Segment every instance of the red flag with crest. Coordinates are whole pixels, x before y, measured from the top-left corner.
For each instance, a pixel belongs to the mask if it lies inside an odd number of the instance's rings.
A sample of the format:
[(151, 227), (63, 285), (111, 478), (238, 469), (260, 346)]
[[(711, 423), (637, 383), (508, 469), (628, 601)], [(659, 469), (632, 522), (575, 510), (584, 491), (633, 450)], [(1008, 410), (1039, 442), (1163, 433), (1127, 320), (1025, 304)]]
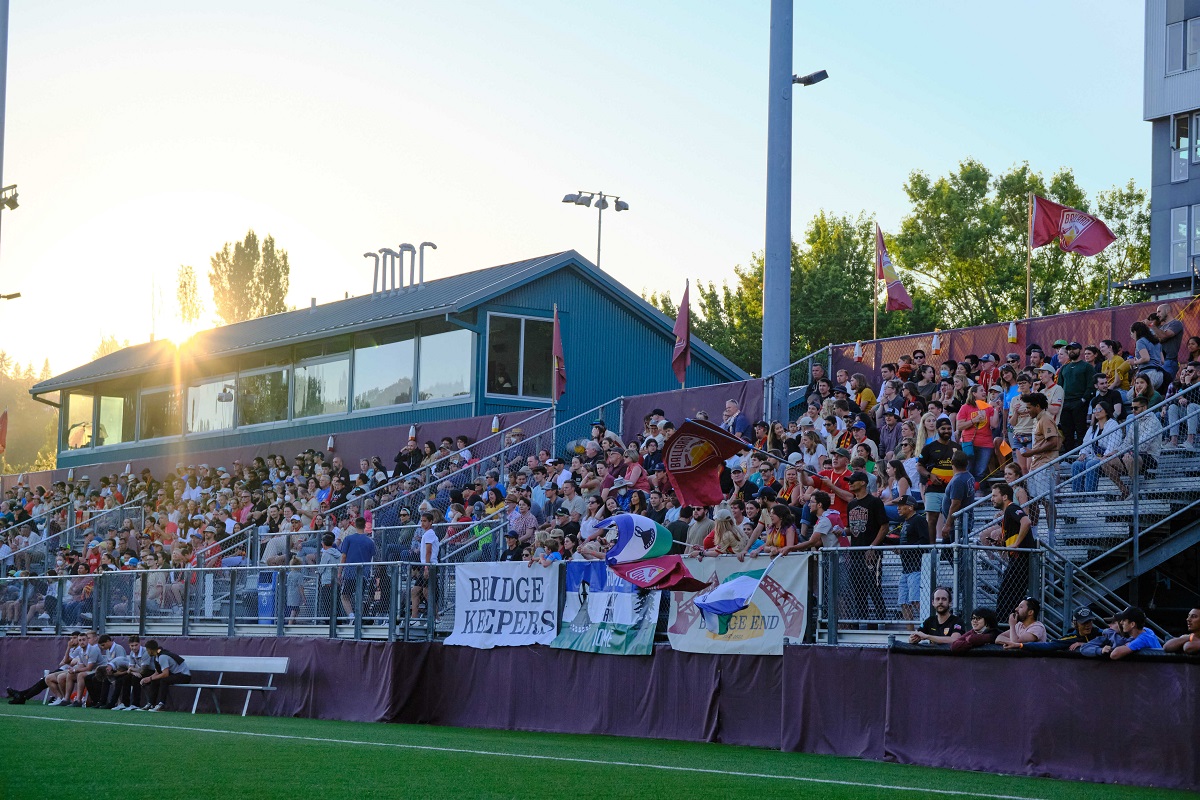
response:
[(675, 336), (675, 343), (672, 358), (672, 367), (677, 378), (681, 384), (685, 383), (686, 370), (691, 360), (690, 331), (690, 303), (689, 299), (690, 281), (685, 283), (685, 291), (679, 309), (673, 332)]
[(704, 506), (717, 505), (726, 498), (720, 484), (720, 473), (723, 462), (747, 447), (747, 443), (709, 422), (687, 419), (664, 444), (662, 454), (666, 473), (681, 502), (686, 505)]
[(903, 285), (887, 251), (882, 232), (877, 222), (876, 227), (876, 279), (885, 281), (887, 294), (885, 311), (909, 310), (913, 307), (911, 297)]
[(1079, 210), (1061, 205), (1034, 195), (1033, 201), (1030, 248), (1037, 248), (1048, 244), (1057, 238), (1062, 251), (1088, 256), (1097, 255), (1115, 240), (1115, 236), (1104, 222), (1093, 216)]

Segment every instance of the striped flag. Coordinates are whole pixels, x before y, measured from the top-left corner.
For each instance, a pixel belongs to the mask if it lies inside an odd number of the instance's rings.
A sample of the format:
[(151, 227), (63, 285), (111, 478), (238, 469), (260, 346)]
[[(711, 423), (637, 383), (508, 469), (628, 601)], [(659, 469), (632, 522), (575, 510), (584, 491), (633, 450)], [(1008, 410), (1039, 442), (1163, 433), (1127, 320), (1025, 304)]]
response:
[(601, 523), (598, 528), (616, 527), (617, 540), (606, 555), (606, 562), (610, 565), (646, 560), (669, 554), (672, 546), (672, 537), (670, 531), (653, 520), (637, 514), (622, 513), (614, 516)]
[(705, 627), (713, 634), (722, 635), (726, 632), (730, 617), (749, 606), (752, 596), (757, 592), (762, 581), (775, 563), (775, 558), (764, 569), (736, 574), (717, 586), (697, 595), (693, 601), (697, 609), (701, 611)]
[(887, 299), (885, 311), (912, 310), (912, 299), (902, 283), (886, 249), (883, 234), (877, 222), (876, 227), (876, 279), (886, 281)]

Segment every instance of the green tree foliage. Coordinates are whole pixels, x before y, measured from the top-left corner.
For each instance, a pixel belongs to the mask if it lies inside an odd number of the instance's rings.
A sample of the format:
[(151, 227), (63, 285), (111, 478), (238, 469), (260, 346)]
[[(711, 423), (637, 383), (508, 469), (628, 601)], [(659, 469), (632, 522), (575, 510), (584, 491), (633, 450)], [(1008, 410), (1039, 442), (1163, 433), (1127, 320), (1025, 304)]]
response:
[(8, 410), (9, 420), (6, 451), (0, 458), (0, 474), (12, 474), (54, 468), (56, 455), (55, 440), (57, 428), (57, 415), (54, 408), (34, 401), (28, 391), (37, 380), (29, 367), (19, 368), (10, 362), (9, 367), (0, 372), (0, 412)]
[(1131, 183), (1098, 196), (1100, 207), (1093, 210), (1070, 170), (1062, 169), (1048, 180), (1024, 163), (996, 177), (978, 161), (965, 160), (950, 175), (935, 179), (914, 171), (903, 187), (914, 209), (902, 222), (893, 255), (917, 276), (920, 286), (930, 293), (942, 327), (960, 327), (1024, 318), (1029, 192), (1101, 216), (1119, 238), (1101, 257), (1089, 258), (1063, 252), (1054, 244), (1035, 249), (1032, 260), (1032, 308), (1034, 317), (1093, 307), (1103, 297), (1107, 269), (1114, 279), (1148, 274), (1149, 224), (1146, 196)]
[(181, 321), (187, 325), (199, 319), (201, 312), (201, 306), (198, 293), (196, 274), (194, 268), (189, 265), (180, 265), (177, 271), (176, 294), (177, 312)]
[(129, 341), (120, 342), (115, 335), (108, 335), (103, 337), (93, 353), (92, 359), (95, 360), (129, 346)]
[(212, 257), (209, 277), (218, 316), (226, 323), (237, 322), (286, 311), (285, 300), (289, 285), (290, 271), (287, 252), (276, 248), (275, 240), (269, 235), (260, 243), (255, 231), (249, 230), (243, 241), (232, 244), (228, 243)]

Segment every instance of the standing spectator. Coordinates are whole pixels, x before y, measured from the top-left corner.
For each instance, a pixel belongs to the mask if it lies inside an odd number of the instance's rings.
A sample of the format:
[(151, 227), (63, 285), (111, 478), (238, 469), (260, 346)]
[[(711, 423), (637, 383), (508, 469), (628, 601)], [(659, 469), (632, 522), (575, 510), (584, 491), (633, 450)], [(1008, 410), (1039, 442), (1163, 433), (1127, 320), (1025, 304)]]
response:
[[(848, 476), (847, 482), (854, 498), (847, 503), (846, 528), (851, 547), (878, 547), (882, 542), (888, 530), (887, 514), (882, 501), (868, 492), (868, 477), (865, 472), (857, 471)], [(857, 550), (847, 554), (847, 563), (852, 619), (866, 619), (868, 597), (874, 606), (876, 618), (885, 619), (886, 613), (879, 573), (876, 567), (880, 552), (873, 550)]]
[(953, 457), (956, 452), (961, 451), (959, 444), (951, 440), (953, 425), (947, 417), (936, 421), (937, 439), (924, 445), (917, 463), (918, 472), (925, 483), (924, 490), (924, 499), (931, 535), (930, 544), (934, 544), (933, 537), (939, 528), (939, 520), (943, 507), (946, 487), (953, 475)]
[(995, 408), (986, 400), (986, 390), (982, 383), (978, 383), (968, 388), (968, 401), (961, 406), (956, 416), (956, 428), (959, 433), (960, 444), (965, 454), (969, 454), (969, 468), (976, 483), (981, 483), (986, 477), (993, 449), (992, 428), (993, 419), (996, 413)]
[(191, 682), (190, 670), (182, 657), (161, 647), (156, 640), (149, 640), (145, 645), (151, 659), (151, 674), (141, 679), (140, 684), (147, 688), (149, 700), (142, 710), (158, 712), (164, 708), (167, 691), (171, 685)]
[[(438, 554), (440, 543), (436, 530), (433, 526), (434, 519), (431, 512), (422, 512), (420, 519), (419, 561), (422, 566), (413, 568), (413, 582), (411, 593), (410, 617), (416, 619), (419, 615), (419, 608), (421, 601), (428, 599), (428, 587), (431, 576), (430, 565), (438, 564)], [(419, 621), (415, 624), (423, 624)]]
[(1151, 331), (1157, 339), (1161, 348), (1165, 373), (1164, 380), (1170, 380), (1178, 373), (1180, 364), (1179, 355), (1180, 346), (1183, 342), (1184, 326), (1179, 318), (1171, 319), (1171, 309), (1169, 304), (1160, 304), (1156, 311), (1148, 316), (1147, 321)]
[(951, 596), (949, 587), (941, 586), (936, 588), (933, 594), (933, 614), (924, 620), (919, 629), (911, 634), (909, 640), (913, 644), (951, 645), (966, 631), (961, 619), (950, 612)]
[(1061, 418), (1061, 425), (1063, 436), (1063, 451), (1075, 450), (1082, 443), (1087, 424), (1087, 401), (1094, 386), (1094, 369), (1091, 365), (1080, 360), (1082, 345), (1078, 342), (1072, 340), (1066, 347), (1067, 361), (1059, 369), (1058, 382), (1063, 390), (1063, 402)]
[(725, 430), (746, 441), (750, 441), (751, 433), (751, 423), (741, 410), (737, 401), (730, 399), (725, 402), (725, 419), (722, 426)]
[(1041, 606), (1040, 601), (1032, 597), (1024, 597), (1009, 616), (1009, 629), (997, 635), (996, 643), (1001, 645), (1010, 644), (1036, 642), (1046, 642), (1047, 634), (1044, 625), (1037, 619)]
[(924, 515), (917, 515), (912, 497), (904, 493), (898, 500), (896, 506), (900, 522), (899, 539), (898, 543), (904, 548), (899, 551), (901, 574), (898, 589), (898, 601), (903, 619), (913, 620), (920, 605), (920, 592), (922, 551), (913, 548), (927, 545), (929, 537)]
[(1034, 375), (1035, 380), (1034, 389), (1041, 392), (1047, 398), (1047, 410), (1056, 427), (1059, 423), (1061, 416), (1064, 394), (1064, 390), (1055, 381), (1056, 369), (1049, 364), (1043, 364)]
[(353, 531), (344, 537), (339, 548), (341, 553), (342, 605), (347, 615), (355, 614), (354, 603), (357, 583), (360, 575), (365, 578), (367, 574), (365, 568), (358, 566), (373, 562), (378, 551), (373, 540), (366, 533), (366, 520), (362, 517), (355, 518)]
[[(1033, 502), (1041, 502), (1046, 511), (1047, 535), (1053, 546), (1056, 522), (1056, 508), (1053, 495), (1055, 483), (1055, 471), (1049, 466), (1058, 455), (1060, 439), (1055, 421), (1048, 410), (1050, 404), (1045, 395), (1039, 392), (1021, 396), (1021, 400), (1029, 409), (1029, 413), (1034, 416), (1035, 422), (1030, 445), (1019, 451), (1028, 463), (1026, 485)], [(1001, 605), (1000, 612), (1005, 610)]]
[(1140, 321), (1132, 323), (1130, 333), (1134, 337), (1135, 343), (1131, 353), (1126, 360), (1131, 365), (1137, 367), (1139, 373), (1145, 374), (1152, 387), (1156, 389), (1165, 385), (1164, 374), (1165, 366), (1161, 345), (1158, 339), (1146, 324)]

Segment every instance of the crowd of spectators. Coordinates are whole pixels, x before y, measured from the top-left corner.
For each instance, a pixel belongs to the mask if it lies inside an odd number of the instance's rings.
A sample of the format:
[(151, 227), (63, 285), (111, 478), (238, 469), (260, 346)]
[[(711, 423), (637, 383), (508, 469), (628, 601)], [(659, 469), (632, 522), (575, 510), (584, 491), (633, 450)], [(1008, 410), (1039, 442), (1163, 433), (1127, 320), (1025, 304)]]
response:
[[(881, 367), (878, 382), (843, 369), (830, 376), (816, 363), (796, 420), (754, 420), (732, 399), (721, 410), (720, 425), (747, 445), (720, 468), (724, 502), (714, 507), (684, 506), (666, 475), (661, 449), (676, 429), (660, 408), (645, 416), (643, 428), (627, 442), (597, 419), (588, 437), (555, 454), (513, 429), (497, 455), (477, 457), (467, 437), (403, 445), (390, 472), (381, 458), (363, 459), (353, 475), (339, 458), (308, 450), (291, 461), (279, 455), (215, 468), (179, 464), (166, 476), (129, 473), (10, 492), (0, 510), (0, 526), (11, 525), (0, 556), (4, 568), (69, 578), (61, 598), (48, 583), (24, 613), (52, 616), (57, 606), (70, 625), (88, 605), (91, 574), (103, 570), (169, 570), (149, 598), (159, 608), (178, 608), (183, 587), (179, 571), (189, 567), (320, 565), (319, 587), (358, 573), (345, 563), (402, 561), (430, 565), (446, 558), (526, 561), (530, 566), (572, 559), (601, 559), (616, 537), (604, 520), (623, 511), (645, 515), (669, 528), (683, 556), (776, 556), (822, 548), (924, 545), (955, 540), (954, 514), (990, 494), (997, 516), (978, 541), (1010, 550), (996, 613), (1003, 620), (1017, 611), (1027, 583), (1027, 556), (1041, 538), (1054, 541), (1056, 469), (1043, 469), (1062, 453), (1083, 446), (1072, 471), (1077, 492), (1094, 492), (1102, 474), (1125, 496), (1129, 475), (1153, 468), (1164, 449), (1196, 447), (1200, 408), (1190, 389), (1200, 375), (1200, 337), (1187, 337), (1165, 306), (1131, 327), (1128, 348), (1114, 338), (1087, 345), (1065, 340), (1001, 355), (989, 352), (948, 361), (919, 349)], [(902, 551), (897, 608), (886, 608), (877, 549), (846, 552), (844, 566), (854, 600), (847, 612), (854, 619), (914, 618), (920, 604), (920, 557)], [(146, 512), (144, 525), (87, 526), (80, 546), (32, 547), (71, 524), (103, 515), (128, 500), (140, 501)], [(1127, 416), (1176, 397), (1162, 413), (1139, 417), (1136, 453)], [(15, 623), (22, 599), (5, 596), (0, 607), (4, 622)], [(410, 595), (414, 616), (426, 598), (423, 567)], [(298, 609), (308, 603), (298, 577), (287, 605)], [(346, 540), (357, 530), (367, 539), (348, 558)]]

